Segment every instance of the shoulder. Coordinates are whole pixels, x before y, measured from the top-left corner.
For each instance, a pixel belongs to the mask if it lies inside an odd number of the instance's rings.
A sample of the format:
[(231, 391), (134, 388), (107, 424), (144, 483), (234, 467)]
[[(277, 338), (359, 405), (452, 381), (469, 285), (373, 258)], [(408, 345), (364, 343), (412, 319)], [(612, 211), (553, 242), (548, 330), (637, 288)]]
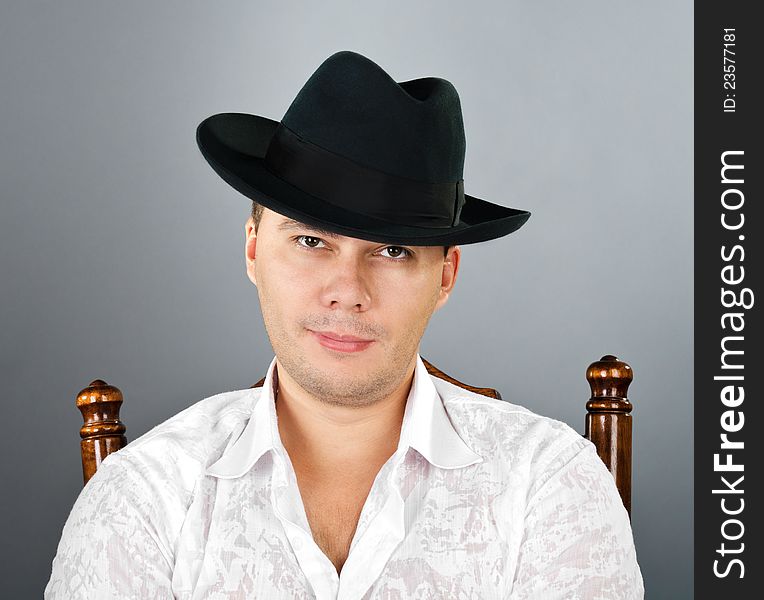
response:
[(245, 389), (220, 394), (203, 399), (161, 423), (120, 450), (107, 456), (78, 496), (64, 527), (53, 569), (53, 582), (70, 579), (72, 570), (80, 570), (80, 560), (94, 565), (104, 557), (104, 553), (81, 552), (79, 540), (90, 539), (89, 547), (109, 547), (111, 556), (120, 553), (143, 560), (154, 569), (172, 571), (173, 549), (188, 508), (207, 465), (221, 454), (225, 448), (237, 438), (252, 412), (252, 408), (260, 393), (259, 389)]
[(161, 486), (164, 492), (174, 492), (180, 502), (185, 503), (190, 497), (198, 479), (204, 472), (238, 437), (251, 416), (254, 405), (260, 395), (261, 388), (246, 388), (222, 393), (200, 400), (156, 426), (117, 452), (110, 454), (103, 462), (93, 479), (112, 476), (119, 479), (120, 473), (127, 470), (131, 474), (130, 479), (148, 489)]
[[(132, 587), (132, 579), (108, 572), (114, 562), (140, 565), (145, 580), (142, 584), (146, 590), (153, 589), (152, 597), (165, 596), (172, 572), (176, 542), (198, 482), (209, 462), (216, 459), (228, 444), (237, 438), (249, 417), (260, 390), (246, 389), (222, 393), (199, 401), (156, 426), (120, 450), (107, 456), (78, 496), (66, 521), (53, 564), (51, 578), (45, 592), (45, 597), (127, 597), (130, 593), (119, 593), (114, 590)], [(82, 539), (89, 540), (83, 548)]]
[(477, 453), (481, 455), (489, 468), (512, 473), (523, 478), (530, 487), (537, 488), (554, 472), (581, 453), (596, 457), (593, 444), (565, 423), (536, 413), (520, 405), (475, 393), (435, 377), (431, 376), (454, 427), (465, 442)]

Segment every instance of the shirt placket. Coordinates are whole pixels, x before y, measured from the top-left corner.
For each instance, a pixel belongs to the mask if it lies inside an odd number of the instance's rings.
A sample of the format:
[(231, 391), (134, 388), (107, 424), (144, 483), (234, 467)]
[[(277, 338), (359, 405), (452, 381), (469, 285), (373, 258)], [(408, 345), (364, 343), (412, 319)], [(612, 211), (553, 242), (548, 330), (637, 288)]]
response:
[(271, 494), (271, 501), (276, 515), (283, 527), (289, 543), (306, 578), (309, 582), (318, 600), (336, 600), (339, 587), (339, 577), (333, 564), (314, 541), (301, 498), (295, 475), (287, 458), (278, 453), (273, 474), (273, 484)]
[(400, 452), (395, 454), (382, 469), (371, 490), (361, 517), (369, 504), (374, 505), (373, 497), (379, 495), (386, 499), (375, 515), (369, 515), (368, 525), (354, 538), (349, 555), (339, 575), (329, 559), (314, 541), (301, 498), (294, 471), (288, 458), (278, 452), (273, 473), (273, 482), (271, 498), (274, 510), (281, 523), (303, 573), (310, 583), (318, 600), (356, 600), (362, 596), (379, 576), (390, 557), (404, 537), (404, 503), (398, 489), (391, 483), (392, 477), (404, 456)]
[(384, 504), (355, 542), (341, 571), (337, 600), (359, 600), (379, 577), (391, 556), (405, 536), (404, 519), (404, 503), (398, 489), (387, 480), (380, 483), (380, 489), (372, 490), (372, 493), (384, 493), (386, 497)]

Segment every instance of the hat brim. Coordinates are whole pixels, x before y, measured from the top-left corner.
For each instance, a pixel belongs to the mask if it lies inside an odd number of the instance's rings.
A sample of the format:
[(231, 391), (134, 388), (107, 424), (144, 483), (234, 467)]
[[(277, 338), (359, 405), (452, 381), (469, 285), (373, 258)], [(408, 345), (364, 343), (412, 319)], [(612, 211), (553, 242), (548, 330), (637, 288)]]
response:
[(240, 193), (274, 211), (304, 223), (349, 236), (374, 241), (410, 245), (453, 245), (483, 242), (510, 234), (520, 228), (529, 219), (530, 211), (501, 206), (466, 194), (458, 225), (448, 228), (410, 226), (394, 223), (344, 209), (307, 193), (271, 173), (265, 166), (264, 156), (279, 122), (260, 116), (241, 113), (221, 113), (207, 117), (197, 128), (196, 140), (202, 155), (219, 176)]

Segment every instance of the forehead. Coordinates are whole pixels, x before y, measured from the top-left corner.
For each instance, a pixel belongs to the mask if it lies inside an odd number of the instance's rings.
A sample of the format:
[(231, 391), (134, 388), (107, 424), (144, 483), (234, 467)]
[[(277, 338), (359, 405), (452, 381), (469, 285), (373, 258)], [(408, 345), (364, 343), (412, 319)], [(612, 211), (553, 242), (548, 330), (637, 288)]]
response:
[(336, 239), (338, 238), (347, 237), (320, 227), (314, 225), (310, 225), (284, 216), (279, 215), (275, 225), (278, 231), (309, 230), (312, 232), (318, 233), (325, 237)]
[(381, 243), (361, 238), (348, 236), (323, 228), (319, 226), (305, 223), (279, 214), (276, 214), (277, 219), (274, 221), (276, 230), (280, 232), (290, 232), (294, 231), (303, 232), (307, 231), (320, 237), (335, 240), (351, 240), (357, 242), (364, 242), (370, 244), (376, 244)]

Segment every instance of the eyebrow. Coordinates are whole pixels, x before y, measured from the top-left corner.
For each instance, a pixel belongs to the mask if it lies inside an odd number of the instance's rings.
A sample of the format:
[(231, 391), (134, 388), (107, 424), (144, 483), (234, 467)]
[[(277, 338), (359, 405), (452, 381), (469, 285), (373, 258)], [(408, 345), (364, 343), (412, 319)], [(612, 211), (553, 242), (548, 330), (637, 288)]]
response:
[(341, 237), (337, 233), (315, 226), (307, 224), (291, 219), (287, 219), (278, 226), (279, 231), (300, 230), (307, 230), (312, 232), (321, 234), (322, 236), (334, 239)]

